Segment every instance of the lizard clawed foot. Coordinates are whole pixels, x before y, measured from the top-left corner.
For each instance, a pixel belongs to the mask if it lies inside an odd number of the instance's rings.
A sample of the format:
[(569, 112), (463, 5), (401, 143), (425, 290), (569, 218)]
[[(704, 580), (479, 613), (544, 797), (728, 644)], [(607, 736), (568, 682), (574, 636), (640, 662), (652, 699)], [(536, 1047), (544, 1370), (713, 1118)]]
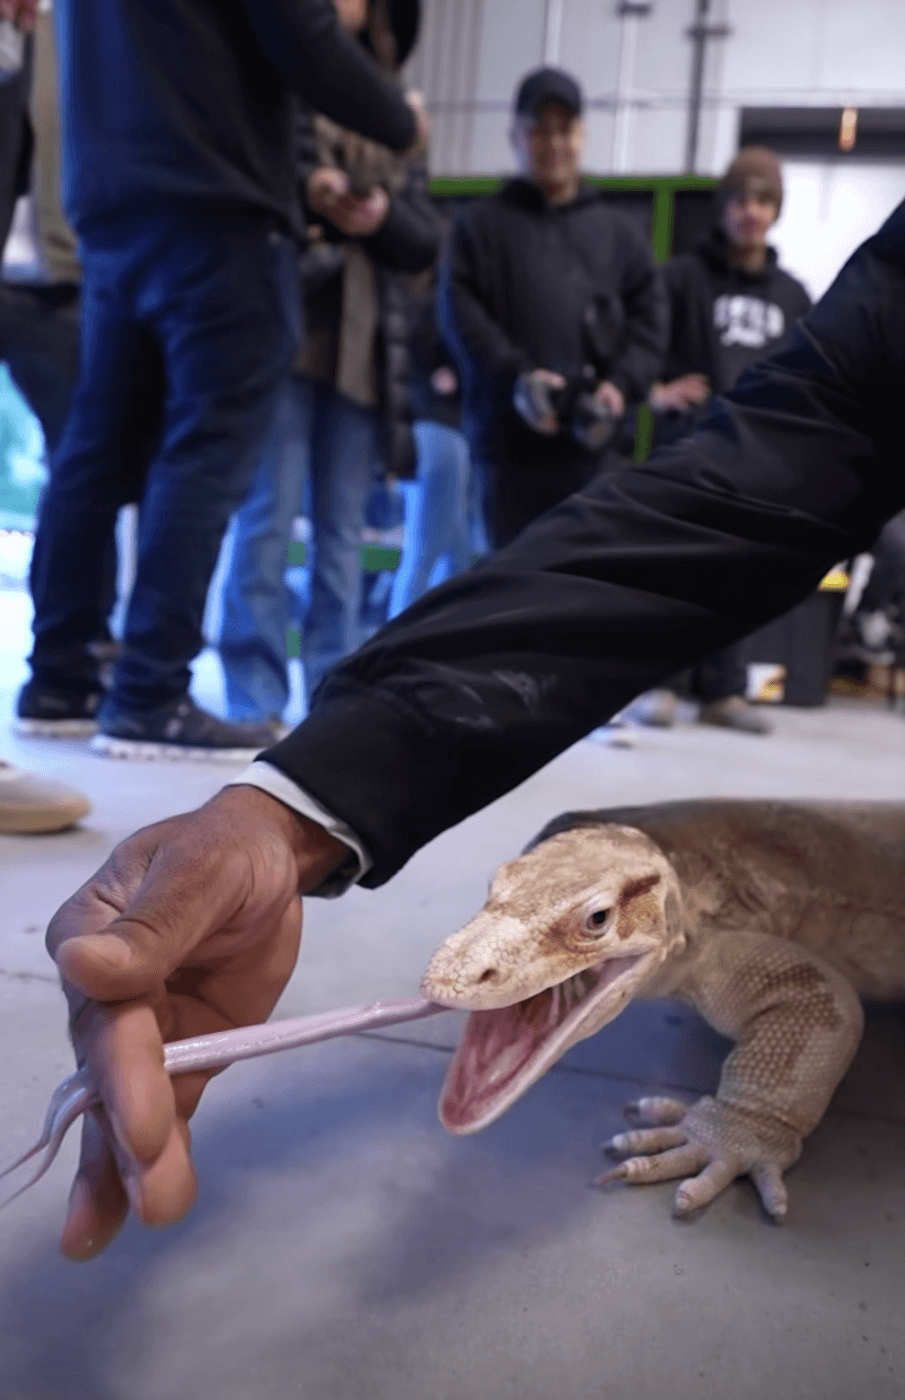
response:
[(626, 1159), (594, 1182), (600, 1187), (615, 1181), (644, 1184), (684, 1177), (675, 1195), (674, 1214), (682, 1218), (705, 1207), (737, 1177), (750, 1174), (767, 1213), (777, 1222), (786, 1218), (788, 1199), (782, 1173), (801, 1155), (801, 1137), (784, 1123), (761, 1112), (747, 1111), (706, 1096), (691, 1107), (669, 1098), (644, 1098), (628, 1110), (632, 1121), (648, 1125), (614, 1136), (603, 1148), (611, 1155)]

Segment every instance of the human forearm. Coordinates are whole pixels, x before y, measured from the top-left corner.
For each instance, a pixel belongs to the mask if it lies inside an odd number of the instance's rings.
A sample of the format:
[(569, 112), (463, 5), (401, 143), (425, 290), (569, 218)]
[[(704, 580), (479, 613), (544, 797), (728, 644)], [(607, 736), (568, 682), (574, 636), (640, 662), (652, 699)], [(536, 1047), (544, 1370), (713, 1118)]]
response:
[(362, 47), (340, 28), (332, 0), (246, 0), (246, 10), (263, 48), (288, 87), (301, 94), (311, 106), (342, 125), (399, 152), (411, 146), (417, 138), (417, 123), (401, 91), (383, 75)]
[(509, 790), (640, 692), (785, 611), (812, 590), (831, 564), (868, 545), (905, 495), (905, 483), (890, 473), (884, 418), (863, 412), (849, 374), (877, 383), (876, 396), (899, 368), (882, 337), (858, 343), (856, 330), (868, 324), (855, 305), (848, 328), (827, 326), (852, 360), (845, 373), (812, 334), (798, 331), (794, 350), (748, 374), (742, 387), (716, 405), (698, 434), (648, 463), (597, 481), (534, 525), (506, 550), (417, 603), (339, 668), (316, 701), (308, 722), (266, 756), (357, 831), (375, 862), (363, 883), (380, 884), (433, 836)]
[(402, 615), (337, 672), (302, 727), (266, 756), (345, 820), (362, 838), (375, 864), (362, 883), (379, 885), (431, 838), (515, 786), (642, 691), (790, 607), (812, 589), (829, 567), (855, 547), (845, 520), (825, 521), (804, 511), (794, 488), (765, 500), (707, 485), (705, 460), (696, 483), (684, 482), (667, 467), (632, 470), (590, 488), (536, 524), (516, 544)]
[(392, 201), (388, 217), (376, 233), (361, 241), (372, 260), (378, 265), (392, 271), (415, 274), (430, 268), (436, 260), (440, 249), (442, 229), (427, 193), (426, 173), (413, 172), (403, 189)]

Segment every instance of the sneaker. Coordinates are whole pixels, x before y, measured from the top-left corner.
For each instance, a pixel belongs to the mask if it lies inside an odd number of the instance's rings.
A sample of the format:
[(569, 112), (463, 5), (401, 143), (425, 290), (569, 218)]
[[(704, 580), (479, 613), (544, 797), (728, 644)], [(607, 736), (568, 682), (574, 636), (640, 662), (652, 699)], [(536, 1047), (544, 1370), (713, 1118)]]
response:
[(771, 723), (741, 696), (730, 696), (703, 704), (699, 717), (699, 722), (715, 726), (753, 734), (764, 735), (771, 734), (773, 727)]
[(80, 696), (41, 687), (34, 679), (22, 686), (17, 699), (14, 733), (25, 736), (74, 738), (91, 736), (98, 728), (96, 717), (102, 696), (100, 691)]
[(99, 717), (99, 731), (90, 745), (94, 751), (116, 758), (200, 760), (241, 763), (250, 761), (277, 740), (274, 725), (234, 722), (221, 719), (200, 708), (188, 697), (181, 697), (156, 710), (144, 713), (118, 711), (107, 701)]
[(22, 835), (57, 832), (71, 827), (90, 811), (90, 804), (80, 793), (60, 783), (42, 778), (14, 767), (0, 759), (0, 833)]
[(636, 747), (639, 731), (639, 727), (632, 719), (628, 718), (624, 710), (614, 715), (608, 722), (591, 732), (587, 737), (593, 742), (611, 747), (628, 749)]
[(621, 713), (634, 723), (648, 727), (669, 728), (676, 723), (678, 711), (678, 697), (668, 689), (656, 689), (643, 693), (630, 703)]

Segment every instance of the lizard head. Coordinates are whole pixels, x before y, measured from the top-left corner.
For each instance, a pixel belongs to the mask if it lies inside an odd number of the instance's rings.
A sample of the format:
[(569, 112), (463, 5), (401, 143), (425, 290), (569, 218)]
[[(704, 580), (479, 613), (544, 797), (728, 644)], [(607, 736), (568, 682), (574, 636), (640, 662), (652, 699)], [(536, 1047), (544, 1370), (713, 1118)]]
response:
[(475, 1133), (501, 1115), (573, 1044), (597, 1032), (649, 986), (667, 957), (684, 944), (682, 903), (678, 878), (663, 852), (639, 830), (612, 824), (574, 829), (554, 836), (498, 870), (482, 911), (435, 952), (422, 982), (422, 994), (432, 1002), (471, 1011), (439, 1101), (441, 1122), (453, 1133)]

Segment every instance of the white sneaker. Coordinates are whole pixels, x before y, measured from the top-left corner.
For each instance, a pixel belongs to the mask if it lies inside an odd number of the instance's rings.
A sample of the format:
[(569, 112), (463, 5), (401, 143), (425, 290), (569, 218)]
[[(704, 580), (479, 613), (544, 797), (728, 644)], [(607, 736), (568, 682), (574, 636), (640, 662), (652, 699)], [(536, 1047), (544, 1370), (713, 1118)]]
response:
[(90, 804), (80, 793), (60, 783), (26, 772), (0, 760), (0, 834), (17, 834), (22, 835), (55, 832), (71, 827), (90, 811)]

